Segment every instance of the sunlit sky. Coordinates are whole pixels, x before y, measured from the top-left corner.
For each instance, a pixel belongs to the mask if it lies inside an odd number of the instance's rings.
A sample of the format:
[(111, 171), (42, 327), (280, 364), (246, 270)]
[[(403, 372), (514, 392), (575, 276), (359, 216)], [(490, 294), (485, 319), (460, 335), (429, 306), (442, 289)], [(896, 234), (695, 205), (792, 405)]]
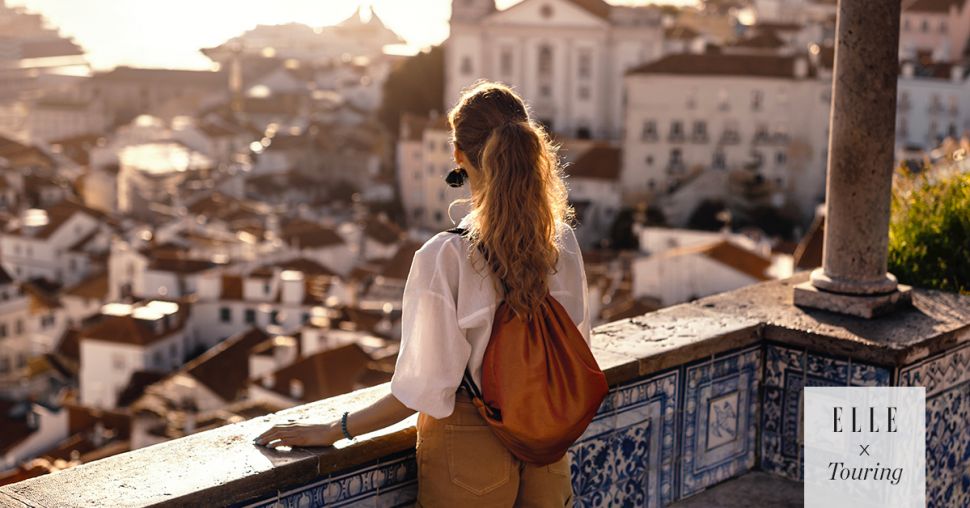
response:
[[(211, 61), (199, 52), (199, 48), (215, 46), (259, 24), (273, 24), (299, 22), (312, 26), (323, 26), (337, 23), (354, 13), (362, 1), (373, 5), (374, 10), (387, 26), (404, 38), (412, 50), (439, 43), (447, 37), (451, 0), (116, 0), (6, 0), (8, 6), (26, 6), (30, 11), (43, 13), (53, 25), (60, 28), (62, 35), (70, 36), (87, 50), (89, 60), (95, 69), (108, 69), (118, 65), (203, 69), (211, 67)], [(694, 5), (697, 0), (661, 0), (661, 4)], [(615, 4), (637, 4), (652, 3), (647, 0), (609, 0)], [(499, 9), (507, 8), (521, 0), (496, 0)]]

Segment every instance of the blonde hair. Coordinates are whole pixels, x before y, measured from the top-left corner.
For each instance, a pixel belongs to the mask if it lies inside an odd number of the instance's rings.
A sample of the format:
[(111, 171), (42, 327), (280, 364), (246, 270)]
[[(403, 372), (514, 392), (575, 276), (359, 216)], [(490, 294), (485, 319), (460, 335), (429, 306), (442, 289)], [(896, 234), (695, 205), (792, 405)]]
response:
[(530, 119), (526, 105), (507, 85), (482, 80), (465, 91), (448, 117), (455, 145), (478, 171), (479, 181), (472, 190), (470, 227), (468, 235), (473, 247), (481, 247), (486, 254), (495, 277), (496, 289), (504, 282), (505, 301), (517, 315), (527, 317), (537, 308), (548, 291), (548, 275), (554, 272), (559, 256), (559, 225), (573, 221), (573, 214), (558, 158), (558, 150), (542, 127)]

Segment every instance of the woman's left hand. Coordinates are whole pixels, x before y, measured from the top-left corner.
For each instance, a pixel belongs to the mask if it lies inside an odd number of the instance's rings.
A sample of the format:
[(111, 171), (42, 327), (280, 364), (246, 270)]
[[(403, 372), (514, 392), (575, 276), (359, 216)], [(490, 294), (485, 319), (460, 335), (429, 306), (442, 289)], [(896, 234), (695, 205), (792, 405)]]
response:
[(333, 422), (324, 424), (294, 423), (276, 424), (252, 441), (257, 445), (266, 446), (273, 442), (278, 441), (272, 446), (329, 446), (343, 437), (338, 424)]

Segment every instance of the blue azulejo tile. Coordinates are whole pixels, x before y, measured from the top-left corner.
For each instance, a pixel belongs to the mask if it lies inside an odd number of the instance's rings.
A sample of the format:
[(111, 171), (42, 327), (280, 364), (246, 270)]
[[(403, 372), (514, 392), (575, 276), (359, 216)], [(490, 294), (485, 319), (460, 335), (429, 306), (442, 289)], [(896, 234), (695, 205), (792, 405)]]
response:
[(956, 506), (970, 506), (970, 343), (961, 347), (906, 367), (900, 370), (899, 386), (926, 386), (926, 430), (927, 436), (926, 451), (927, 507), (938, 508)]
[(891, 371), (883, 367), (856, 362), (846, 358), (833, 358), (823, 354), (767, 343), (765, 347), (764, 387), (762, 405), (761, 465), (764, 470), (796, 480), (801, 479), (802, 419), (802, 397), (804, 386), (888, 386), (891, 378)]
[(580, 506), (622, 506), (626, 501), (637, 502), (636, 506), (660, 507), (674, 500), (673, 471), (669, 466), (665, 469), (659, 466), (673, 461), (678, 381), (678, 371), (669, 371), (646, 379), (619, 386), (611, 392), (610, 403), (604, 405), (608, 412), (601, 411), (588, 430), (570, 450), (575, 461), (572, 466), (574, 493)]
[(759, 404), (758, 394), (762, 369), (762, 350), (760, 345), (725, 354), (713, 359), (685, 367), (685, 380), (680, 469), (680, 497), (689, 496), (721, 481), (749, 470), (754, 466)]
[(383, 460), (378, 463), (328, 477), (263, 499), (244, 506), (263, 508), (275, 508), (280, 506), (288, 508), (301, 508), (366, 506), (383, 507), (411, 505), (416, 498), (417, 467), (413, 450)]

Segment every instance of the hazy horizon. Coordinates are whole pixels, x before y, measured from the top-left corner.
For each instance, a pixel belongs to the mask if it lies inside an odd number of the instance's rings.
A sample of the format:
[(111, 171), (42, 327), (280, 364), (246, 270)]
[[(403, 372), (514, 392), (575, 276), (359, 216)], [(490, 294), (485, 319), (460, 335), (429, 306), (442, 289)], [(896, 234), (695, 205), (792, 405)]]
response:
[[(129, 0), (7, 0), (8, 6), (24, 6), (31, 12), (40, 12), (65, 36), (72, 38), (86, 50), (92, 67), (97, 70), (109, 69), (119, 65), (189, 69), (210, 69), (213, 63), (199, 52), (200, 48), (215, 46), (260, 24), (278, 24), (297, 22), (316, 27), (336, 24), (355, 13), (361, 3), (373, 5), (374, 10), (384, 23), (407, 41), (407, 50), (412, 51), (442, 42), (447, 37), (451, 0), (278, 0), (271, 3), (260, 0), (170, 0), (166, 2), (144, 2)], [(659, 2), (640, 0), (609, 0), (615, 4), (637, 4), (660, 3), (682, 5), (694, 5), (697, 0), (666, 0)], [(498, 8), (507, 8), (521, 0), (497, 0)], [(194, 15), (186, 15), (187, 10), (193, 10)]]

